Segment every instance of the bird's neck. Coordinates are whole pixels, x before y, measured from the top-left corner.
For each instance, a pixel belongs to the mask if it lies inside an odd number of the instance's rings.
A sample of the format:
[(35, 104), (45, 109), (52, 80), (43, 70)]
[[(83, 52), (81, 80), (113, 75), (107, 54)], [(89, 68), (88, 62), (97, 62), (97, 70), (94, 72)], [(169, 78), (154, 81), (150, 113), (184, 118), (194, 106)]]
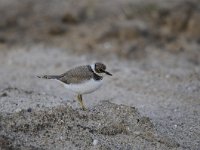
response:
[(100, 73), (96, 72), (95, 68), (95, 64), (93, 64), (89, 66), (91, 67), (93, 72), (99, 76), (102, 76)]
[(97, 79), (98, 80), (102, 80), (103, 79), (103, 75), (99, 73), (98, 74), (95, 70), (95, 64), (91, 64), (93, 65), (90, 65), (91, 69), (94, 74), (94, 75)]

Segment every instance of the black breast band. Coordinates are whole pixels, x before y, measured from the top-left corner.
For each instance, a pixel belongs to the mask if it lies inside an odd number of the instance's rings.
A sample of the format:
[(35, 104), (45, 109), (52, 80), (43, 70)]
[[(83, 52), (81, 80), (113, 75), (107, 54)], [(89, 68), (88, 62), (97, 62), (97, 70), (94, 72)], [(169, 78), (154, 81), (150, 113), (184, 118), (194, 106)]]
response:
[(100, 76), (93, 71), (90, 65), (88, 65), (88, 69), (93, 73), (93, 76), (94, 80), (98, 80), (96, 81), (101, 80), (104, 78), (101, 76)]

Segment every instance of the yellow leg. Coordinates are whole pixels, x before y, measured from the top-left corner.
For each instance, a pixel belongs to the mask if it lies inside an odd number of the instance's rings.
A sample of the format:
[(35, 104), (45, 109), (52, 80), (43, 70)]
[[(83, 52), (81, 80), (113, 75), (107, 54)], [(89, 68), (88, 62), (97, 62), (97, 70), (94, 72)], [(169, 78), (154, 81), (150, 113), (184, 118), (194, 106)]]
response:
[(83, 110), (86, 110), (86, 106), (85, 108), (83, 101), (82, 96), (81, 94), (78, 94), (78, 97), (77, 97), (80, 104)]

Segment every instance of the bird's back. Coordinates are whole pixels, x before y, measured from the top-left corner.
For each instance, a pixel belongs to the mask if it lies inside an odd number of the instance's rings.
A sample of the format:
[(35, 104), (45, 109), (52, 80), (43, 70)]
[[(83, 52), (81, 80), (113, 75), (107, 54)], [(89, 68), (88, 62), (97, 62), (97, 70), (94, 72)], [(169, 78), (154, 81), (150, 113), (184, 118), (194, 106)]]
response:
[(76, 84), (89, 80), (93, 77), (93, 72), (91, 71), (91, 67), (88, 65), (84, 65), (86, 66), (80, 66), (72, 69), (60, 75), (61, 76), (57, 79), (65, 83), (66, 84)]

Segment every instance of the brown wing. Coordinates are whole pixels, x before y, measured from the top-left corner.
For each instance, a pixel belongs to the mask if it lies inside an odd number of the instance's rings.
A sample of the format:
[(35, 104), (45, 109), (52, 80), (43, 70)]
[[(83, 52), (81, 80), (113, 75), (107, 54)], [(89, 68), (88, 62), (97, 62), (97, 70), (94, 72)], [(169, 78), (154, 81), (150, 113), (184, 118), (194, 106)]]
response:
[(75, 84), (83, 82), (86, 80), (88, 80), (92, 78), (93, 76), (93, 72), (91, 72), (91, 68), (88, 64), (88, 66), (83, 66), (77, 67), (66, 72), (67, 73), (62, 74), (58, 80), (59, 80), (67, 84)]

